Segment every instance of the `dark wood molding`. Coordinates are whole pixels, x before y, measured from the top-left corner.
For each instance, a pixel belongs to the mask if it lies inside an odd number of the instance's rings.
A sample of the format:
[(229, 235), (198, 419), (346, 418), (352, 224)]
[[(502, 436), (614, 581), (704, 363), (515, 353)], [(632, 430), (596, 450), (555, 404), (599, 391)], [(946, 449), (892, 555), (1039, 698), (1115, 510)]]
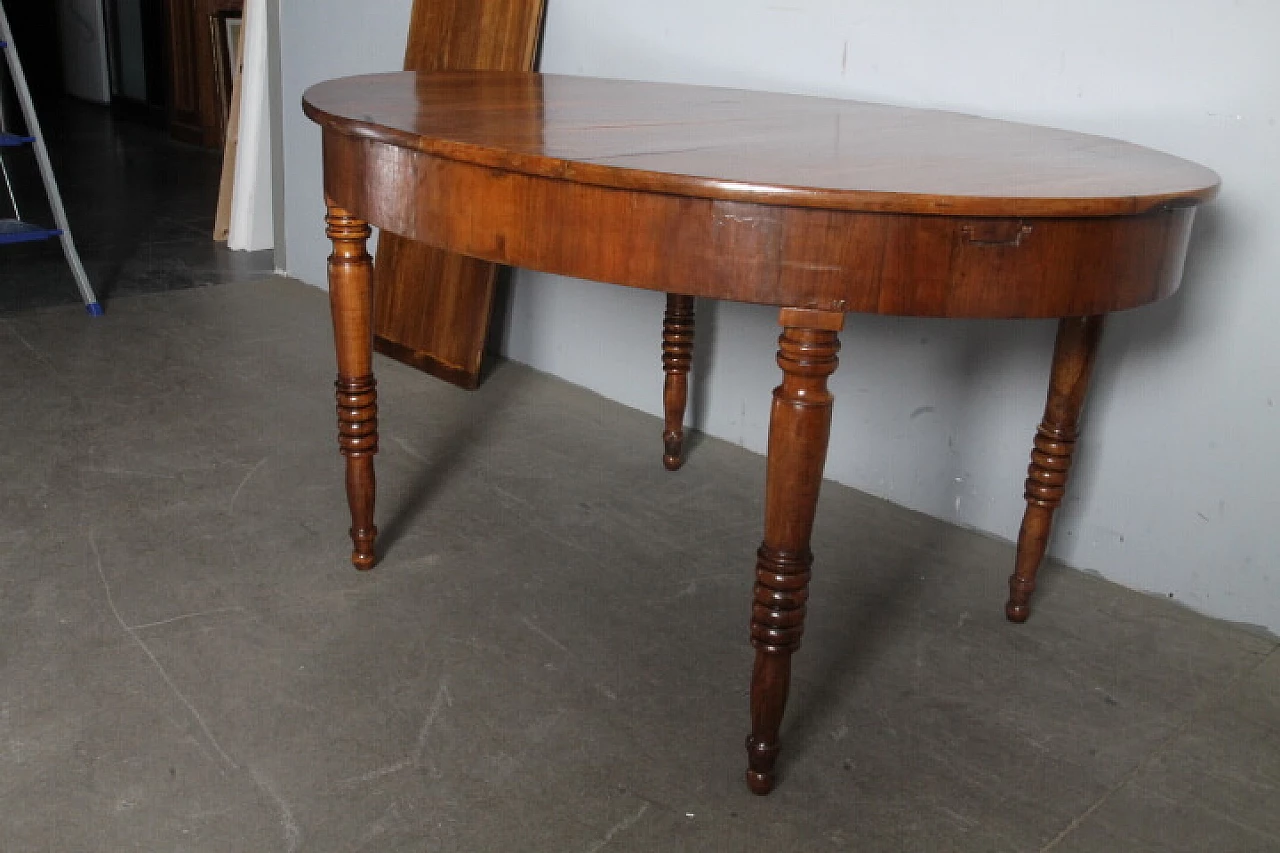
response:
[(243, 13), (243, 0), (165, 0), (168, 35), (168, 109), (170, 133), (175, 139), (209, 148), (220, 148), (223, 144), (226, 128), (226, 117), (219, 92), (214, 42), (211, 36), (211, 20), (221, 13)]

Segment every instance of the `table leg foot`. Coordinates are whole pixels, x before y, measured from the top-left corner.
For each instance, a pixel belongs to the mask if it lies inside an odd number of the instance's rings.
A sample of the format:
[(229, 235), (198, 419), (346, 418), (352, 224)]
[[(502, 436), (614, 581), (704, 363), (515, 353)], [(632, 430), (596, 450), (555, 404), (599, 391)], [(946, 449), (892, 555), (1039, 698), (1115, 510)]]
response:
[(748, 755), (748, 768), (745, 775), (746, 784), (752, 793), (761, 796), (769, 794), (776, 784), (776, 777), (773, 770), (780, 748), (778, 744), (770, 745), (756, 742), (752, 736), (748, 736), (746, 744)]
[(326, 218), (328, 226), (326, 233), (334, 246), (328, 265), (330, 296), (338, 369), (336, 389), (339, 441), (340, 450), (346, 459), (346, 488), (351, 517), (350, 535), (353, 543), (352, 563), (357, 569), (366, 570), (374, 566), (376, 530), (373, 522), (376, 485), (373, 458), (378, 449), (376, 381), (372, 372), (372, 260), (365, 247), (371, 232), (369, 226), (330, 201)]
[(780, 749), (779, 731), (788, 695), (792, 654), (799, 647), (804, 629), (812, 556), (809, 546), (829, 438), (833, 400), (826, 383), (838, 364), (838, 332), (843, 326), (843, 314), (803, 309), (782, 309), (779, 319), (784, 331), (779, 339), (778, 365), (783, 369), (783, 383), (775, 389), (770, 423), (764, 541), (758, 552), (751, 622), (751, 641), (756, 650), (751, 689), (751, 733), (747, 740), (748, 761), (747, 784), (755, 794), (767, 794), (775, 784), (774, 768)]
[(687, 403), (688, 381), (694, 346), (694, 297), (676, 294), (667, 294), (662, 341), (662, 363), (664, 371), (664, 428), (663, 437), (664, 451), (663, 464), (668, 471), (678, 470), (683, 462), (684, 420)]
[(1030, 614), (1030, 599), (1036, 587), (1036, 576), (1047, 546), (1052, 526), (1053, 513), (1062, 501), (1079, 432), (1079, 421), (1103, 323), (1103, 316), (1063, 318), (1059, 323), (1044, 417), (1036, 432), (1024, 495), (1027, 505), (1019, 533), (1014, 571), (1009, 580), (1009, 598), (1005, 606), (1006, 618), (1015, 623), (1025, 622)]
[(373, 456), (377, 448), (376, 381), (372, 375), (354, 378), (339, 377), (335, 383), (339, 425), (339, 448), (346, 458), (346, 490), (352, 518), (352, 526), (349, 531), (353, 544), (352, 563), (359, 570), (370, 570), (376, 561), (374, 546), (377, 530), (373, 523), (375, 492), (375, 480)]

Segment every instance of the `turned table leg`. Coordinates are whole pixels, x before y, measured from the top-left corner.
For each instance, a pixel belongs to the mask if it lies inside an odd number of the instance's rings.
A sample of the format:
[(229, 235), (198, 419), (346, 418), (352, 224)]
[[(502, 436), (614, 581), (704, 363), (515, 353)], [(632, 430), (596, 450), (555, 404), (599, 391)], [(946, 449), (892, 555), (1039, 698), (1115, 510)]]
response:
[(372, 371), (372, 260), (366, 249), (366, 242), (371, 233), (370, 226), (328, 200), (327, 235), (333, 243), (333, 252), (328, 261), (329, 288), (338, 370), (336, 389), (340, 452), (346, 457), (346, 487), (352, 522), (350, 533), (353, 543), (352, 563), (359, 570), (371, 569), (375, 561), (374, 543), (377, 531), (373, 523), (375, 488), (373, 458), (378, 446), (376, 384)]
[(684, 420), (687, 405), (688, 379), (693, 353), (694, 337), (694, 297), (676, 294), (667, 294), (662, 341), (662, 363), (665, 375), (663, 396), (665, 417), (663, 437), (664, 449), (663, 463), (667, 470), (674, 471), (681, 467), (683, 460)]
[(748, 764), (746, 782), (754, 794), (767, 794), (775, 784), (774, 765), (780, 749), (779, 732), (788, 693), (792, 653), (799, 647), (803, 631), (811, 563), (810, 540), (830, 433), (833, 398), (827, 387), (827, 379), (837, 368), (838, 334), (843, 325), (843, 313), (787, 308), (780, 311), (781, 333), (777, 361), (783, 372), (783, 383), (774, 390), (769, 433), (764, 541), (758, 552), (751, 624), (751, 641), (756, 651), (751, 688), (752, 731), (747, 740)]
[(1049, 388), (1043, 419), (1036, 432), (1025, 488), (1026, 509), (1019, 533), (1014, 571), (1009, 580), (1010, 596), (1005, 608), (1007, 618), (1013, 622), (1025, 622), (1029, 615), (1029, 603), (1036, 586), (1036, 575), (1048, 543), (1054, 511), (1062, 501), (1079, 431), (1079, 421), (1103, 324), (1103, 316), (1063, 318), (1059, 324), (1053, 358)]

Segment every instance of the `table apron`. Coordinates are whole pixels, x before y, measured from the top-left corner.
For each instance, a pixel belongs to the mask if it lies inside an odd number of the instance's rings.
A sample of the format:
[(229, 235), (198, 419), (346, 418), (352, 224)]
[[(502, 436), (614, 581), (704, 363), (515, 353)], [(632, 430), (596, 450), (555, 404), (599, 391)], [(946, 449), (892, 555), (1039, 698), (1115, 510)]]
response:
[(647, 289), (739, 301), (842, 311), (937, 317), (1053, 317), (1094, 315), (1139, 306), (1170, 295), (1179, 285), (1195, 207), (1176, 207), (1135, 215), (1081, 218), (978, 218), (965, 216), (872, 213), (782, 206), (605, 187), (470, 164), (324, 128), (325, 191), (332, 200), (370, 224), (446, 250), (502, 264)]

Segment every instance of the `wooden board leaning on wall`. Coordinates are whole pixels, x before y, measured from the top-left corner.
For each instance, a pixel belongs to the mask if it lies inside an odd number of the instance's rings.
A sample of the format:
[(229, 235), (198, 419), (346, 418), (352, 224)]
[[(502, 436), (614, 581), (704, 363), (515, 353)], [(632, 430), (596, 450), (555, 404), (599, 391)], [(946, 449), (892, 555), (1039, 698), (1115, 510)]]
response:
[[(473, 388), (479, 384), (481, 363), (500, 266), (444, 251), (388, 233), (380, 234), (375, 267), (374, 333), (376, 350), (462, 387)], [(529, 71), (534, 68), (546, 0), (414, 0), (405, 59), (405, 70), (480, 70)]]

